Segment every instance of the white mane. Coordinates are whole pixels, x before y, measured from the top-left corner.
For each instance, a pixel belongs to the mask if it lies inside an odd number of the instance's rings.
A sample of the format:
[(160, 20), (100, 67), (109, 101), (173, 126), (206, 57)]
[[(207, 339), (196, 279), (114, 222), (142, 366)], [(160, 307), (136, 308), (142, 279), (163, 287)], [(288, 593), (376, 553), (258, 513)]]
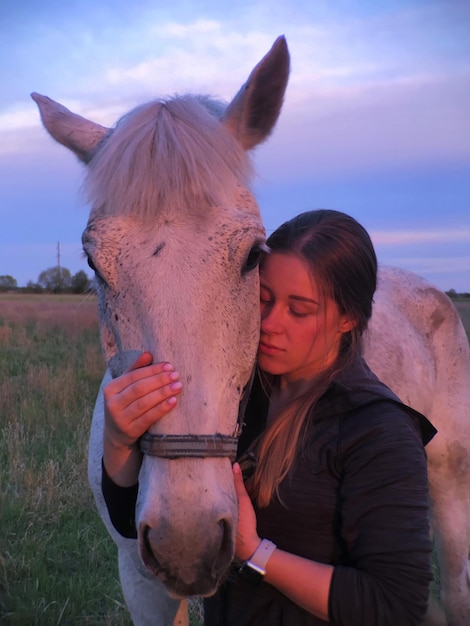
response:
[(181, 210), (185, 207), (195, 210), (195, 199), (202, 199), (205, 205), (227, 205), (228, 196), (240, 182), (249, 188), (252, 173), (250, 160), (240, 145), (218, 119), (224, 107), (220, 102), (205, 97), (185, 95), (148, 103), (134, 109), (120, 119), (116, 126), (98, 147), (89, 165), (88, 174), (84, 185), (87, 198), (95, 210), (103, 214), (134, 215), (144, 218), (166, 211)]

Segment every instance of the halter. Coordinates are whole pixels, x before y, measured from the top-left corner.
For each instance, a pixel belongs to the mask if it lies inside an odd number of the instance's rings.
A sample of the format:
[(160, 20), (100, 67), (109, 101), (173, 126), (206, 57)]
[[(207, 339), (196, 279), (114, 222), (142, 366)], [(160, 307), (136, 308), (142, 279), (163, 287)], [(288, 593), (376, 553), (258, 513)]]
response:
[(250, 378), (243, 391), (242, 398), (240, 403), (237, 423), (234, 435), (225, 435), (217, 433), (212, 435), (204, 435), (188, 434), (184, 435), (154, 434), (147, 432), (140, 438), (140, 447), (142, 452), (147, 455), (170, 459), (185, 458), (228, 457), (233, 463), (236, 459), (238, 444), (238, 439), (242, 431), (246, 407), (255, 372), (254, 367)]
[(145, 433), (140, 440), (140, 447), (142, 452), (148, 455), (171, 459), (190, 457), (196, 458), (215, 457), (229, 457), (233, 463), (235, 460), (237, 451), (239, 434), (237, 429), (237, 434), (233, 436), (219, 434), (209, 435), (196, 435), (192, 434), (184, 435), (170, 435)]

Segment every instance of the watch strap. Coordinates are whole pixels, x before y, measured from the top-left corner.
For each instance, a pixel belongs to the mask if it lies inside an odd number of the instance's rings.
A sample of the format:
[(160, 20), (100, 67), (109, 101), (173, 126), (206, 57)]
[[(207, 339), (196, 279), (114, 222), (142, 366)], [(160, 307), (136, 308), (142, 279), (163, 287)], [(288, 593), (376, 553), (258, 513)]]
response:
[(258, 571), (264, 576), (267, 563), (272, 554), (277, 547), (275, 543), (263, 538), (261, 542), (251, 557), (247, 560), (246, 564), (254, 568)]

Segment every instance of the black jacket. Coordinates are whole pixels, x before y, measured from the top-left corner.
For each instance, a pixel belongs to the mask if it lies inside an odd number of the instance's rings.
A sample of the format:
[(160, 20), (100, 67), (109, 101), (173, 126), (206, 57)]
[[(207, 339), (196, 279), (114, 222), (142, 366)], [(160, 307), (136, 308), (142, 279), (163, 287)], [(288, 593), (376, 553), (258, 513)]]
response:
[[(429, 537), (427, 468), (424, 447), (436, 431), (423, 416), (402, 404), (394, 394), (374, 376), (362, 359), (358, 359), (323, 395), (310, 415), (306, 442), (289, 474), (280, 486), (280, 500), (275, 497), (267, 508), (256, 511), (259, 536), (273, 541), (281, 549), (317, 561), (335, 565), (330, 591), (329, 608), (330, 624), (342, 626), (414, 626), (421, 623), (426, 610), (431, 574), (430, 560), (432, 545)], [(235, 569), (215, 597), (205, 600), (206, 626), (313, 626), (327, 623), (303, 610), (266, 582), (254, 587), (239, 578)], [(256, 379), (246, 412), (246, 424), (239, 446), (241, 455), (264, 427), (269, 401)]]

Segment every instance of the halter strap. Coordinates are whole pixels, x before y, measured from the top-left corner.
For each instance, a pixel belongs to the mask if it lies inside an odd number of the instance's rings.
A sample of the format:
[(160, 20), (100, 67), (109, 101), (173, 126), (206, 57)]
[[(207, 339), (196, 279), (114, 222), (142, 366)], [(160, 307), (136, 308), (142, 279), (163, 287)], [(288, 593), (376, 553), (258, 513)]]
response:
[(238, 439), (242, 431), (245, 412), (256, 368), (253, 368), (250, 378), (243, 391), (242, 398), (240, 403), (236, 430), (234, 435), (225, 435), (217, 433), (212, 435), (198, 435), (192, 434), (178, 435), (145, 433), (140, 439), (140, 447), (142, 452), (148, 455), (171, 459), (183, 458), (228, 457), (234, 463), (237, 453)]
[(228, 457), (233, 461), (235, 460), (238, 446), (238, 436), (229, 436), (220, 434), (208, 435), (176, 435), (152, 434), (147, 432), (142, 437), (140, 441), (141, 451), (145, 454), (165, 458), (172, 459), (188, 457), (203, 458), (208, 457)]

